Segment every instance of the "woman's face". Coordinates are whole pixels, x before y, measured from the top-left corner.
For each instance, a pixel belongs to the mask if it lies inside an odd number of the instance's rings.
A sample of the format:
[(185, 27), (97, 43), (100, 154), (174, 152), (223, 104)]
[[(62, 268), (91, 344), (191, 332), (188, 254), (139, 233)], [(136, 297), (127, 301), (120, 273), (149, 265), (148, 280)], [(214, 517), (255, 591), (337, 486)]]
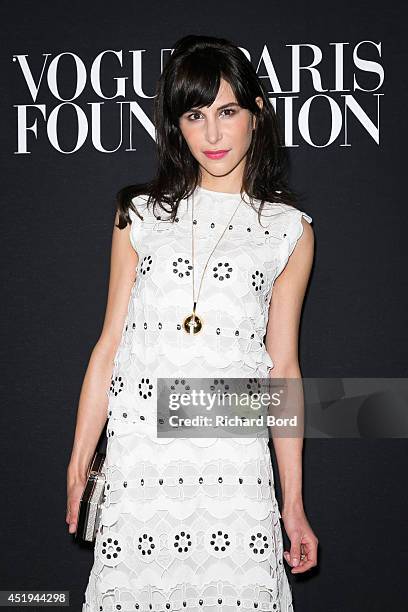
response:
[[(202, 183), (213, 182), (215, 177), (222, 177), (233, 173), (237, 179), (238, 191), (241, 184), (245, 162), (245, 157), (251, 142), (252, 134), (256, 119), (248, 109), (244, 109), (239, 106), (229, 83), (222, 78), (217, 97), (210, 106), (200, 108), (192, 108), (180, 117), (179, 126), (182, 134), (192, 154), (200, 165), (202, 174)], [(218, 156), (207, 155), (213, 151), (227, 152)], [(256, 101), (262, 108), (262, 97), (257, 97)]]

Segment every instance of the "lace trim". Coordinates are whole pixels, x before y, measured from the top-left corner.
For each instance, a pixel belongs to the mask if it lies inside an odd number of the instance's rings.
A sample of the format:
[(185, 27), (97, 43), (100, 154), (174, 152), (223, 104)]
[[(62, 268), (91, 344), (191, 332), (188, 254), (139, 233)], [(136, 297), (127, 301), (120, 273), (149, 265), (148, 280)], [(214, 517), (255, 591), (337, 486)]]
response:
[(257, 520), (264, 520), (272, 508), (280, 515), (274, 492), (273, 472), (268, 463), (259, 460), (246, 462), (243, 466), (226, 461), (207, 461), (200, 464), (184, 460), (171, 461), (161, 467), (133, 457), (134, 466), (126, 471), (114, 465), (104, 467), (106, 478), (104, 506), (105, 510), (104, 519), (105, 524), (113, 524), (119, 516), (120, 512), (131, 512), (136, 502), (140, 506), (140, 518), (147, 520), (163, 507), (165, 498), (168, 512), (176, 517), (192, 515), (196, 509), (198, 498), (200, 506), (211, 510), (212, 514), (218, 518), (224, 518), (230, 515), (236, 510), (246, 510), (251, 517)]
[(258, 499), (270, 498), (269, 492), (272, 483), (270, 470), (268, 464), (259, 460), (255, 462), (251, 460), (240, 465), (232, 463), (227, 460), (209, 461), (199, 464), (184, 459), (171, 461), (161, 467), (147, 461), (140, 461), (133, 459), (134, 467), (130, 467), (126, 472), (115, 465), (107, 466), (105, 470), (107, 478), (107, 490), (111, 494), (124, 488), (129, 491), (134, 489), (145, 499), (150, 499), (149, 495), (157, 496), (161, 494), (176, 497), (194, 497), (200, 490), (211, 497), (233, 497), (239, 492), (251, 498)]
[(204, 612), (215, 609), (220, 611), (229, 610), (257, 610), (267, 612), (293, 612), (291, 588), (286, 577), (282, 582), (282, 589), (281, 598), (277, 596), (276, 589), (271, 589), (257, 583), (240, 588), (234, 583), (219, 580), (204, 585), (199, 588), (194, 586), (181, 583), (168, 590), (158, 589), (154, 586), (146, 587), (137, 594), (132, 591), (116, 587), (106, 590), (98, 600), (98, 607), (93, 607), (90, 602), (89, 595), (95, 578), (91, 576), (90, 584), (85, 595), (86, 600), (83, 605), (82, 612), (144, 612), (159, 612), (193, 610)]

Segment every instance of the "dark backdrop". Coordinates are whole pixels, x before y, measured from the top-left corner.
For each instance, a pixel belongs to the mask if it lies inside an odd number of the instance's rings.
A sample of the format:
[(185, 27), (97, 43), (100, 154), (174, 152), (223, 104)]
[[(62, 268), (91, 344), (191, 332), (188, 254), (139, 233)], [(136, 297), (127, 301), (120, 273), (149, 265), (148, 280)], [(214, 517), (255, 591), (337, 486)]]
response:
[[(225, 36), (247, 50), (281, 116), (292, 162), (292, 186), (305, 194), (299, 206), (313, 216), (317, 254), (302, 317), (300, 352), (302, 375), (326, 377), (407, 377), (407, 209), (404, 184), (407, 164), (405, 3), (369, 1), (349, 3), (257, 2), (125, 2), (5, 2), (2, 6), (1, 70), (2, 288), (2, 348), (1, 589), (69, 589), (72, 609), (79, 612), (92, 560), (92, 550), (75, 546), (65, 524), (65, 471), (71, 448), (79, 390), (92, 348), (101, 330), (106, 302), (115, 193), (122, 185), (150, 178), (155, 164), (152, 109), (155, 84), (172, 43), (187, 32)], [(345, 612), (406, 610), (407, 510), (406, 481), (407, 447), (406, 440), (307, 440), (304, 455), (304, 498), (307, 514), (320, 542), (320, 567), (304, 576), (291, 576), (296, 612)], [(101, 62), (101, 92), (91, 85), (91, 66), (97, 56), (107, 50)], [(98, 148), (98, 110), (101, 115), (101, 143), (107, 154)], [(314, 70), (296, 70), (297, 52), (302, 66), (314, 65)], [(123, 142), (119, 137), (122, 108)], [(130, 108), (135, 116), (130, 130)]]

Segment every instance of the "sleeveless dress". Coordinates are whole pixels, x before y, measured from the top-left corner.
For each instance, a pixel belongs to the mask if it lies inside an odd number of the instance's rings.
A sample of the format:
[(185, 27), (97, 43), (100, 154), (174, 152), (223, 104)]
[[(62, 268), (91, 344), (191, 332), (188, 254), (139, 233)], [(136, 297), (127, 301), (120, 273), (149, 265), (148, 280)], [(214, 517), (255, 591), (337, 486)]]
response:
[[(130, 240), (139, 257), (120, 344), (115, 356), (108, 403), (105, 498), (95, 544), (94, 557), (81, 612), (140, 612), (257, 610), (279, 612), (293, 612), (292, 594), (283, 563), (283, 543), (268, 438), (161, 438), (157, 436), (156, 377), (174, 377), (174, 389), (182, 390), (186, 377), (206, 377), (221, 386), (224, 378), (268, 377), (273, 364), (263, 342), (274, 281), (285, 266), (303, 231), (302, 216), (311, 224), (312, 218), (302, 211), (280, 203), (267, 202), (259, 225), (257, 212), (243, 201), (207, 265), (196, 312), (205, 322), (198, 335), (189, 336), (181, 326), (185, 317), (192, 312), (191, 201), (181, 200), (175, 222), (166, 221), (166, 211), (147, 211), (146, 196), (137, 196), (132, 201), (143, 217), (143, 221), (130, 209), (131, 224)], [(194, 201), (195, 277), (196, 296), (205, 262), (241, 198), (237, 195), (196, 188)]]

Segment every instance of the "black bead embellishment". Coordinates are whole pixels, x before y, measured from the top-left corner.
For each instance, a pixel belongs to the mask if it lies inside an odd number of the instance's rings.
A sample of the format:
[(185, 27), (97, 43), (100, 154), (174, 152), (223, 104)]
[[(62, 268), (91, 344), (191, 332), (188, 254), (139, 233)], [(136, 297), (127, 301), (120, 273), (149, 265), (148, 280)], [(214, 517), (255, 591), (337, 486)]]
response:
[(264, 275), (262, 271), (256, 270), (252, 275), (252, 286), (254, 287), (256, 291), (260, 291), (265, 282)]
[[(230, 274), (234, 268), (230, 267), (230, 266), (229, 262), (218, 262), (217, 266), (213, 267), (213, 271), (214, 273), (215, 271), (214, 278), (218, 278), (219, 280), (223, 280), (226, 278), (230, 278)], [(224, 269), (222, 268), (226, 268), (226, 270)]]
[[(124, 384), (124, 383), (121, 376), (115, 376), (115, 377), (111, 379), (110, 392), (115, 396), (116, 396), (123, 390)], [(115, 386), (118, 387), (115, 391)]]
[(146, 255), (142, 260), (140, 264), (140, 272), (144, 275), (150, 270), (152, 263), (152, 256), (150, 255)]
[[(190, 264), (190, 260), (179, 257), (177, 261), (173, 261), (173, 272), (181, 278), (185, 276), (189, 276), (190, 274), (190, 269), (191, 271), (194, 267)], [(179, 265), (179, 261), (181, 264), (184, 260), (186, 271), (184, 272), (178, 268)]]
[[(139, 395), (144, 398), (142, 399), (147, 399), (147, 397), (151, 397), (152, 395), (151, 389), (153, 389), (153, 384), (150, 383), (150, 379), (148, 378), (143, 377), (138, 385), (139, 393)], [(146, 384), (145, 383), (148, 385), (148, 391), (144, 392), (142, 389), (142, 385)]]

